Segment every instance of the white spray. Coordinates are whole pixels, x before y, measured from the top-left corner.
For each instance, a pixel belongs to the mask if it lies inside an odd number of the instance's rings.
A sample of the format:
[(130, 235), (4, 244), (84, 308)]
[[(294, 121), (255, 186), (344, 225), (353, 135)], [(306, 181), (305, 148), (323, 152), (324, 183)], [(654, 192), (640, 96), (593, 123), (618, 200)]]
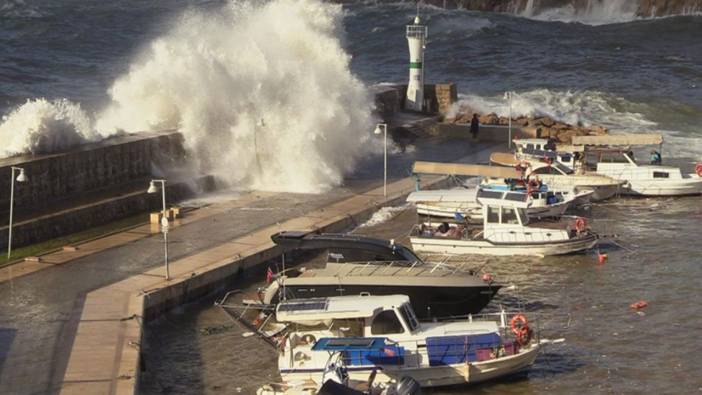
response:
[[(61, 148), (59, 142), (69, 141), (73, 144), (96, 139), (98, 131), (104, 138), (118, 131), (133, 131), (177, 128), (185, 137), (186, 144), (193, 157), (204, 171), (216, 174), (236, 187), (297, 192), (318, 192), (338, 184), (364, 154), (373, 148), (366, 144), (371, 128), (370, 112), (372, 101), (366, 88), (349, 70), (350, 58), (340, 46), (342, 7), (315, 0), (275, 0), (267, 3), (231, 3), (214, 12), (189, 11), (178, 19), (169, 33), (151, 43), (131, 66), (127, 74), (117, 79), (109, 91), (111, 102), (97, 117), (93, 126), (79, 107), (66, 101), (51, 103), (42, 100), (27, 104), (14, 112), (0, 127), (0, 137), (17, 133), (11, 145), (0, 156), (32, 151), (29, 136), (42, 135), (55, 142), (55, 148)], [(59, 132), (49, 121), (62, 120), (74, 134)], [(34, 128), (33, 123), (47, 126)]]
[(0, 158), (25, 153), (47, 153), (66, 149), (87, 142), (97, 140), (101, 137), (93, 131), (90, 119), (79, 105), (66, 100), (58, 100), (51, 102), (44, 99), (28, 100), (25, 104), (3, 117), (0, 127)]

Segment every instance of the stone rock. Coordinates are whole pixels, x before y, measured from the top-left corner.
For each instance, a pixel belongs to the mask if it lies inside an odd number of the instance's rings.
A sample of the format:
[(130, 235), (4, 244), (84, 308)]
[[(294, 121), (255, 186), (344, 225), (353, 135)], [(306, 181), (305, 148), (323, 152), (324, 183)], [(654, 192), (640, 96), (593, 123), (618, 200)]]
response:
[(547, 116), (546, 116), (534, 119), (534, 123), (540, 125), (548, 127), (550, 127), (554, 125), (555, 121), (551, 118)]
[(499, 118), (495, 113), (491, 113), (489, 114), (480, 116), (479, 119), (480, 123), (484, 125), (498, 125), (499, 123)]
[(557, 137), (558, 141), (562, 143), (570, 144), (572, 141), (572, 137), (578, 134), (576, 130), (568, 130), (560, 132)]

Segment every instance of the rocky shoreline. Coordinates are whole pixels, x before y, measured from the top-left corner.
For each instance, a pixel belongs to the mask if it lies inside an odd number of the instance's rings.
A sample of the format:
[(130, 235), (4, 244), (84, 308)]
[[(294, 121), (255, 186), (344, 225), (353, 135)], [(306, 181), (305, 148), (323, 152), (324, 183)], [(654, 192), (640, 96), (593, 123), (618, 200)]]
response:
[[(524, 138), (528, 137), (547, 138), (555, 138), (561, 143), (570, 144), (573, 136), (600, 135), (604, 135), (608, 133), (607, 128), (597, 125), (588, 126), (578, 125), (574, 125), (555, 120), (548, 116), (530, 117), (524, 115), (512, 118), (512, 125), (520, 131), (514, 136)], [(481, 125), (494, 126), (507, 126), (509, 123), (509, 118), (499, 116), (494, 113), (479, 115), (479, 120)], [(445, 123), (460, 125), (470, 125), (473, 112), (464, 110), (455, 115), (444, 119)]]

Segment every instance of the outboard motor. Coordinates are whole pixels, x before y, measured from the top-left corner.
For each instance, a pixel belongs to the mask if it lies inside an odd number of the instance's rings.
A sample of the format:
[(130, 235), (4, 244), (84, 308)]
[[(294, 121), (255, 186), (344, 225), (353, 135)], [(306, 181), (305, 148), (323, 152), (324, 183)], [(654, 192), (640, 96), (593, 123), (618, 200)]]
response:
[(421, 392), (421, 386), (416, 380), (409, 376), (405, 376), (397, 383), (396, 388), (396, 395), (419, 395)]

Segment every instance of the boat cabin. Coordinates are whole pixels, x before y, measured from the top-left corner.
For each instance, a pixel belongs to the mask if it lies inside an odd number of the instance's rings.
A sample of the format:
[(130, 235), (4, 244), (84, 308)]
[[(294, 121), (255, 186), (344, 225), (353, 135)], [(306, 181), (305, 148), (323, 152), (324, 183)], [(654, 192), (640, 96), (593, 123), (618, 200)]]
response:
[(540, 160), (548, 159), (555, 163), (559, 163), (571, 169), (575, 168), (577, 158), (574, 152), (559, 150), (555, 143), (550, 139), (532, 138), (530, 139), (517, 139), (513, 140), (516, 148), (516, 152), (518, 159), (525, 160), (538, 158)]
[(291, 300), (280, 303), (276, 310), (276, 320), (280, 322), (288, 322), (311, 328), (316, 327), (322, 327), (332, 331), (337, 337), (353, 337), (399, 335), (410, 335), (418, 330), (419, 322), (410, 304), (409, 296), (403, 295), (374, 296), (351, 296), (305, 299)]

